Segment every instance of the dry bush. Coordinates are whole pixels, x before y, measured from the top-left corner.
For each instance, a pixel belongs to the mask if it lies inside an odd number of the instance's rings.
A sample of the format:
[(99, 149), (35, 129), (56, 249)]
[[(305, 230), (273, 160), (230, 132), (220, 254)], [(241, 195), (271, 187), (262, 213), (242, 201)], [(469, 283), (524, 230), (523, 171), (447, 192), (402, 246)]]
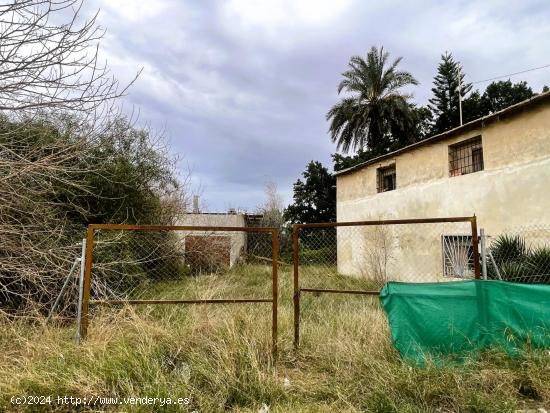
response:
[(4, 309), (24, 307), (31, 310), (49, 301), (58, 284), (69, 268), (78, 251), (78, 245), (74, 236), (75, 226), (65, 218), (71, 205), (60, 205), (60, 191), (80, 192), (86, 189), (73, 177), (81, 172), (72, 166), (82, 152), (82, 143), (62, 141), (51, 134), (56, 134), (50, 125), (34, 121), (11, 123), (5, 118), (0, 120), (0, 291)]
[(393, 249), (394, 235), (388, 226), (374, 226), (364, 228), (362, 234), (364, 238), (363, 245), (364, 263), (360, 270), (362, 277), (375, 281), (377, 285), (383, 286), (389, 280), (388, 273), (388, 267), (393, 259), (392, 251)]
[[(83, 135), (81, 129), (71, 128), (64, 119), (56, 123), (47, 120), (11, 121), (0, 118), (0, 258), (0, 292), (3, 310), (18, 314), (37, 314), (50, 307), (75, 258), (80, 255), (80, 242), (85, 235), (85, 227), (88, 222), (150, 223), (169, 224), (176, 221), (185, 208), (185, 188), (175, 180), (171, 161), (158, 148), (149, 134), (138, 131), (128, 122), (122, 119), (117, 120), (116, 126), (92, 135)], [(137, 262), (143, 259), (135, 251), (126, 259)], [(64, 301), (74, 301), (76, 291), (73, 287)], [(109, 292), (98, 284), (96, 289), (102, 297)]]
[(98, 58), (99, 45), (103, 34), (96, 21), (97, 15), (81, 16), (82, 0), (17, 0), (0, 5), (0, 303), (0, 309), (14, 315), (38, 315), (50, 306), (74, 260), (80, 253), (79, 243), (89, 222), (174, 223), (185, 208), (187, 181), (182, 184), (176, 179), (175, 165), (162, 146), (162, 137), (158, 138), (148, 130), (135, 127), (133, 121), (121, 116), (116, 109), (116, 99), (123, 95), (129, 85), (121, 87)]

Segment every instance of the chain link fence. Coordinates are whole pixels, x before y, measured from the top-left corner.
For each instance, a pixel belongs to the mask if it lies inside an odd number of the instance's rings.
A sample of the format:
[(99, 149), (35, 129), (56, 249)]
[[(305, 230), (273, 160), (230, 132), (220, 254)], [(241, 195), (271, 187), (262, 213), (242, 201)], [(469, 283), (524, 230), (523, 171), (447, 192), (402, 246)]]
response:
[[(178, 287), (190, 277), (209, 275), (220, 275), (241, 271), (246, 267), (270, 267), (272, 252), (272, 238), (270, 233), (247, 233), (243, 231), (186, 230), (152, 231), (99, 229), (95, 232), (93, 250), (93, 275), (91, 279), (91, 300), (179, 299), (185, 291)], [(189, 295), (198, 292), (188, 291)]]
[[(482, 232), (478, 238), (476, 217), (447, 218), (310, 224), (295, 224), (291, 239), (273, 228), (251, 227), (174, 227), (111, 225), (91, 225), (88, 231), (82, 310), (81, 337), (87, 332), (89, 305), (148, 304), (273, 303), (274, 349), (277, 325), (277, 265), (280, 252), (283, 260), (294, 265), (294, 293), (295, 343), (299, 338), (300, 298), (303, 293), (377, 294), (387, 281), (416, 282), (445, 282), (480, 278), (513, 282), (550, 284), (550, 226), (532, 225), (496, 234)], [(267, 278), (259, 297), (252, 297), (245, 289), (236, 292), (215, 281), (223, 277), (247, 277), (256, 281), (260, 273)], [(212, 277), (211, 289), (196, 288), (189, 280)], [(347, 289), (350, 277), (361, 281), (352, 289)]]
[(380, 289), (387, 281), (422, 282), (434, 282), (475, 278), (475, 265), (471, 221), (462, 222), (413, 223), (345, 226), (301, 227), (298, 234), (298, 259), (301, 278), (314, 285), (317, 281), (341, 275), (354, 277), (369, 281), (372, 289)]
[[(278, 231), (272, 228), (226, 227), (102, 225), (91, 225), (88, 230), (80, 337), (86, 337), (90, 305), (147, 304), (208, 304), (273, 303), (273, 346), (276, 346), (277, 285)], [(260, 288), (262, 297), (252, 296), (246, 291), (232, 291), (228, 288), (218, 287), (214, 281), (220, 277), (244, 277), (257, 280), (259, 274), (265, 281), (265, 288)], [(209, 288), (195, 288), (192, 279), (211, 277), (213, 281)]]
[(489, 279), (532, 284), (550, 284), (550, 225), (531, 225), (517, 228), (497, 234), (483, 234), (481, 238), (483, 278)]

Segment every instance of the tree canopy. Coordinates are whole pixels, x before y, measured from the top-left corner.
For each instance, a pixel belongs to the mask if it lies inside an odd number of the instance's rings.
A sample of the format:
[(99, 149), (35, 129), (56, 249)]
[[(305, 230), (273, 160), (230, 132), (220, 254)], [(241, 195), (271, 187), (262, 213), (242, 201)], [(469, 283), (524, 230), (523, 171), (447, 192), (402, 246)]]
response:
[[(115, 101), (125, 91), (98, 60), (99, 43), (103, 33), (96, 21), (96, 13), (86, 20), (81, 12), (85, 10), (81, 0), (23, 0), (0, 5), (0, 39), (2, 46), (0, 53), (0, 183), (0, 254), (3, 258), (0, 270), (0, 311), (32, 312), (44, 311), (54, 300), (60, 283), (80, 251), (79, 246), (88, 223), (147, 223), (174, 224), (185, 207), (185, 184), (179, 184), (173, 158), (167, 154), (162, 145), (162, 137), (154, 136), (147, 130), (136, 127), (116, 110)], [(122, 262), (140, 262), (140, 251), (126, 249)], [(132, 236), (124, 233), (124, 241)], [(120, 281), (119, 272), (114, 275)]]
[(305, 170), (302, 174), (304, 180), (298, 179), (293, 186), (293, 203), (286, 208), (284, 212), (284, 217), (287, 222), (292, 223), (328, 222), (336, 220), (336, 180), (334, 175), (318, 161), (310, 161), (307, 165)]
[(421, 140), (428, 136), (431, 130), (433, 117), (431, 112), (428, 107), (409, 104), (411, 113), (411, 117), (407, 126), (406, 132), (396, 134), (386, 147), (379, 149), (358, 149), (354, 155), (345, 155), (338, 153), (331, 154), (335, 171), (347, 168), (369, 160), (373, 158), (398, 149)]
[(464, 101), (464, 118), (466, 122), (501, 110), (520, 102), (535, 96), (533, 91), (524, 80), (513, 84), (510, 79), (506, 81), (499, 81), (490, 83), (482, 94), (477, 90), (473, 91)]
[[(444, 53), (438, 66), (428, 106), (420, 106), (408, 101), (408, 95), (402, 95), (399, 89), (389, 93), (392, 97), (386, 102), (386, 92), (379, 87), (387, 83), (379, 80), (398, 72), (396, 67), (401, 58), (388, 65), (389, 55), (381, 49), (372, 48), (365, 60), (354, 56), (350, 62), (350, 69), (343, 74), (344, 78), (337, 90), (350, 92), (352, 96), (343, 99), (329, 111), (327, 117), (331, 122), (329, 131), (332, 140), (342, 152), (333, 153), (332, 158), (336, 171), (362, 163), (380, 155), (393, 151), (431, 136), (459, 126), (460, 122), (458, 84), (460, 75), (463, 123), (488, 115), (530, 98), (535, 94), (524, 80), (513, 84), (510, 80), (491, 82), (484, 91), (472, 90), (472, 84), (465, 81), (465, 73), (460, 63), (448, 52)], [(400, 111), (386, 111), (385, 106), (399, 107)], [(546, 85), (541, 92), (549, 91)], [(411, 75), (407, 74), (407, 78), (415, 80)], [(394, 98), (401, 104), (396, 106)], [(355, 153), (346, 155), (350, 150)], [(408, 84), (417, 84), (416, 80)]]
[(379, 49), (372, 47), (365, 58), (358, 56), (351, 57), (349, 64), (349, 69), (342, 74), (343, 79), (338, 86), (338, 93), (346, 92), (347, 96), (329, 110), (326, 117), (330, 122), (329, 131), (332, 141), (337, 143), (337, 148), (345, 152), (360, 150), (369, 150), (377, 152), (384, 152), (390, 146), (397, 136), (401, 138), (411, 136), (414, 123), (414, 116), (408, 101), (409, 96), (402, 91), (404, 87), (418, 84), (417, 80), (408, 72), (399, 70), (398, 66), (402, 58), (398, 58), (390, 63), (389, 58), (389, 53), (384, 51), (383, 46)]

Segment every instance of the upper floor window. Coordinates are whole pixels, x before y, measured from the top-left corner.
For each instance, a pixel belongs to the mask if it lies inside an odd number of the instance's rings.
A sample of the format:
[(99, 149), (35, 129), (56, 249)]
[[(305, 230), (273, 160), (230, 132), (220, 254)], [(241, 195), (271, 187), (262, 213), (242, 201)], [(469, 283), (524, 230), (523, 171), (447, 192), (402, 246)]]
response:
[(395, 164), (390, 166), (379, 168), (377, 170), (377, 192), (383, 192), (390, 191), (396, 189), (396, 169)]
[(483, 170), (484, 168), (481, 136), (478, 136), (449, 146), (449, 168), (450, 176), (457, 176), (471, 173)]

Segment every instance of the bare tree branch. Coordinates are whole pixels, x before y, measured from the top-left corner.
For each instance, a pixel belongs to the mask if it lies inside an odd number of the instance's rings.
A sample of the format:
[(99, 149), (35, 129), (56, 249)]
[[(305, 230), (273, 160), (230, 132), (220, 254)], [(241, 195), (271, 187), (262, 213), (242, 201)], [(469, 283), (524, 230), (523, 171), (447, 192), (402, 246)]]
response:
[[(97, 25), (97, 13), (86, 20), (81, 17), (83, 0), (16, 0), (8, 4), (0, 5), (0, 110), (20, 112), (39, 109), (80, 111), (88, 113), (124, 94), (133, 81), (128, 85), (121, 87), (116, 79), (112, 77), (106, 64), (101, 64), (98, 57), (99, 43), (105, 31)], [(64, 23), (55, 23), (63, 18)]]

